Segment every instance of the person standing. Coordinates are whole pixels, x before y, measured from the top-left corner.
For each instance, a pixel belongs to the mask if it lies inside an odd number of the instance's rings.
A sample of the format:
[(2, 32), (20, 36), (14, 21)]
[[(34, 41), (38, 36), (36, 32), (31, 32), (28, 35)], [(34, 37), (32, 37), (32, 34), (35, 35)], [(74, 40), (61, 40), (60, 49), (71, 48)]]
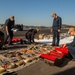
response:
[(52, 31), (53, 37), (52, 46), (59, 46), (60, 37), (60, 33), (62, 24), (62, 20), (61, 17), (57, 16), (57, 14), (56, 13), (52, 13), (52, 17), (55, 18), (53, 20)]
[[(12, 28), (14, 28), (15, 21), (14, 20), (14, 16), (10, 16), (10, 18), (5, 21), (4, 30), (4, 44), (6, 44), (7, 39), (8, 41), (9, 46), (10, 45), (12, 45), (12, 43), (13, 33)], [(10, 39), (8, 39), (8, 38), (9, 38)]]

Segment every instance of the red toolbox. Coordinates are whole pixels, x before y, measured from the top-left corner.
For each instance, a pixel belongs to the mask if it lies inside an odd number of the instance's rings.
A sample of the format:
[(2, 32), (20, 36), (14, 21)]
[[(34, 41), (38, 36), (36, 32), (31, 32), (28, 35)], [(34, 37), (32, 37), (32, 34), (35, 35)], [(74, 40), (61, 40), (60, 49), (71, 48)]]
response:
[(56, 56), (51, 55), (47, 54), (42, 54), (41, 57), (49, 60), (55, 61), (56, 60)]
[(62, 58), (64, 55), (65, 54), (59, 51), (53, 50), (51, 51), (49, 51), (51, 52), (47, 54), (55, 56), (58, 58)]
[(61, 46), (63, 47), (58, 48), (60, 47), (56, 47), (55, 50), (58, 51), (59, 51), (67, 55), (69, 54), (68, 49), (69, 48), (65, 47)]
[(52, 51), (48, 54), (41, 54), (41, 59), (42, 57), (45, 61), (46, 62), (50, 64), (50, 65), (54, 65), (58, 66), (62, 64), (65, 56), (63, 55), (65, 54), (57, 52), (54, 50)]

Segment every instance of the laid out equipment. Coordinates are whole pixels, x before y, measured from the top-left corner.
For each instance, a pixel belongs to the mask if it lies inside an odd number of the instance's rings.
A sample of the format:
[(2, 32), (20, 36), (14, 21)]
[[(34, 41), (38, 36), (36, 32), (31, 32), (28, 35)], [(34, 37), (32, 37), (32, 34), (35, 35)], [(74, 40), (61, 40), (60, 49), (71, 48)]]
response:
[(41, 54), (41, 58), (45, 60), (45, 62), (49, 63), (50, 65), (54, 65), (58, 66), (62, 64), (64, 60), (65, 56), (69, 54), (68, 49), (69, 48), (63, 46), (61, 47), (56, 47), (55, 49), (50, 51), (49, 53), (45, 54)]

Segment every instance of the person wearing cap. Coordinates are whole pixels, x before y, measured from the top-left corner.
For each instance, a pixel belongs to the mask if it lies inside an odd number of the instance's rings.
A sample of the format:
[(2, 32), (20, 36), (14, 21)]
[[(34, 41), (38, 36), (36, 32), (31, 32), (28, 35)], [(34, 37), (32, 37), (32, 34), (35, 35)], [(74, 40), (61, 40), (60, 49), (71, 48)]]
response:
[[(6, 44), (7, 39), (8, 41), (9, 46), (10, 45), (12, 45), (12, 43), (13, 33), (12, 28), (14, 28), (15, 20), (14, 21), (14, 16), (10, 16), (10, 18), (5, 21), (4, 30), (4, 43)], [(8, 38), (9, 38), (10, 39), (8, 39)]]
[(68, 50), (70, 54), (73, 58), (75, 61), (75, 27), (74, 29), (73, 27), (69, 29), (68, 33), (72, 36), (74, 36), (74, 38), (72, 42), (70, 43), (65, 44), (64, 46), (67, 46)]
[(56, 13), (52, 13), (52, 17), (55, 18), (53, 20), (52, 31), (51, 29), (53, 36), (52, 46), (59, 46), (60, 37), (60, 33), (62, 24), (62, 20), (61, 17), (57, 16), (57, 14)]
[(29, 29), (25, 35), (26, 39), (27, 39), (27, 43), (32, 44), (30, 43), (34, 43), (34, 38), (35, 34), (40, 30), (37, 28), (35, 29)]

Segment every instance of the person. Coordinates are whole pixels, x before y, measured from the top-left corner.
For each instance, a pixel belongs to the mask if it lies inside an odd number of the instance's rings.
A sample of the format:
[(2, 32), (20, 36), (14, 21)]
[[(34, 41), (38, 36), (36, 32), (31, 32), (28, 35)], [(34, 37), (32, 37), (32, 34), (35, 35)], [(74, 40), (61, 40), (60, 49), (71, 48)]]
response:
[(55, 18), (53, 20), (52, 31), (53, 37), (52, 46), (59, 46), (60, 37), (60, 33), (62, 24), (62, 20), (61, 17), (57, 16), (57, 14), (56, 13), (52, 13), (52, 17)]
[(28, 42), (27, 43), (29, 44), (34, 43), (34, 38), (35, 34), (40, 30), (37, 28), (35, 29), (29, 29), (25, 35), (26, 38)]
[[(7, 40), (8, 40), (8, 45), (12, 45), (12, 43), (13, 33), (12, 28), (14, 28), (15, 20), (14, 21), (14, 16), (10, 16), (10, 18), (5, 21), (4, 30), (4, 44), (6, 44)], [(9, 38), (10, 39), (8, 39), (8, 38)]]
[(68, 33), (72, 36), (74, 36), (74, 38), (72, 42), (70, 43), (64, 44), (64, 46), (67, 46), (69, 52), (73, 59), (75, 60), (75, 27), (74, 29), (73, 27), (69, 29)]
[(4, 31), (4, 25), (2, 23), (1, 27), (1, 31)]

